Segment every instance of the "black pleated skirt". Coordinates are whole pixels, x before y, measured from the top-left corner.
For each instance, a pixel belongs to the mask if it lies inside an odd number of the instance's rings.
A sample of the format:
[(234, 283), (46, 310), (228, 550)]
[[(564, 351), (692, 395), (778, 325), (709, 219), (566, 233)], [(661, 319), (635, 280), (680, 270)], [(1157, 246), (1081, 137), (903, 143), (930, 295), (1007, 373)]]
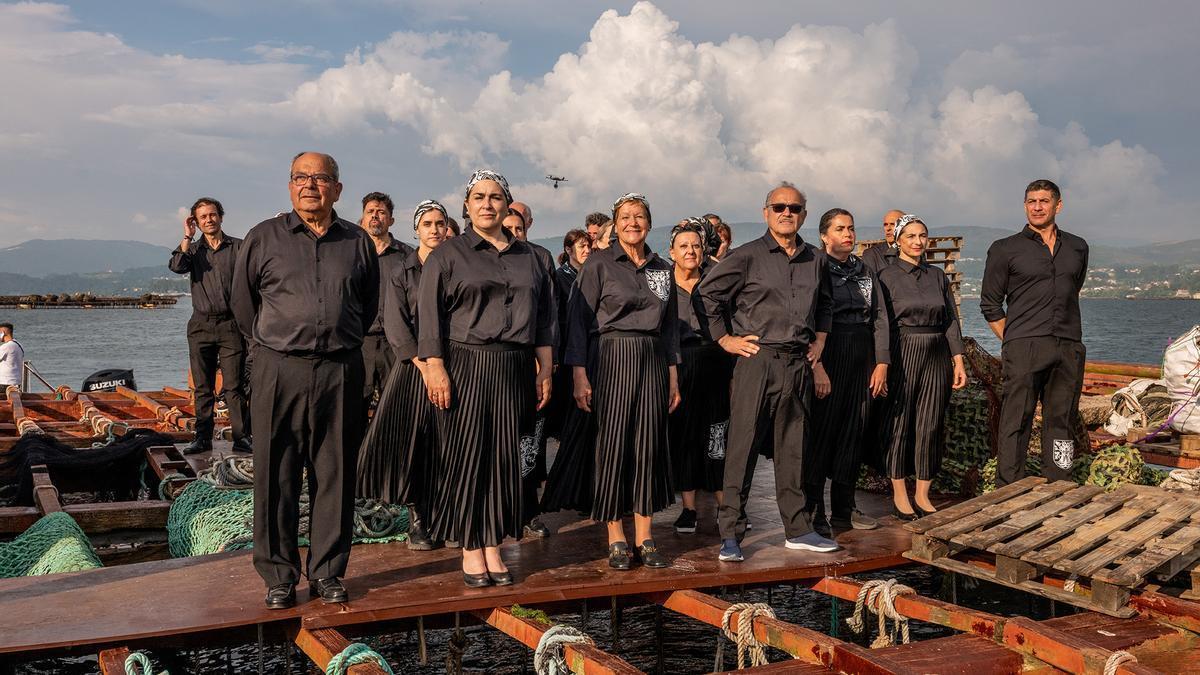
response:
[(598, 521), (614, 521), (630, 513), (650, 515), (673, 503), (667, 417), (669, 386), (668, 366), (658, 336), (602, 336), (599, 342), (599, 358), (596, 377), (593, 384), (593, 406), (596, 420), (595, 463), (591, 517)]
[(931, 480), (939, 469), (944, 452), (944, 420), (952, 389), (953, 367), (949, 346), (942, 332), (903, 332), (892, 346), (892, 360), (889, 370), (889, 393), (883, 427), (883, 464), (888, 477), (897, 479), (913, 475), (920, 480)]
[(669, 418), (669, 440), (673, 485), (677, 491), (703, 490), (713, 492), (723, 488), (724, 459), (730, 412), (730, 384), (735, 359), (716, 344), (684, 346), (678, 370), (681, 404)]
[(427, 515), (436, 442), (432, 405), (429, 401), (423, 379), (418, 369), (409, 361), (399, 361), (393, 365), (385, 381), (377, 408), (360, 449), (356, 483), (356, 497), (376, 499), (392, 504), (414, 504), (421, 515)]
[(438, 437), (430, 533), (432, 538), (457, 540), (467, 549), (499, 545), (506, 536), (519, 537), (524, 523), (522, 509), (521, 450), (522, 436), (530, 437), (534, 434), (535, 408), (535, 370), (532, 349), (506, 345), (468, 345), (450, 342), (445, 353), (446, 368), (450, 379), (452, 404), (448, 410), (434, 410)]
[[(595, 415), (579, 408), (574, 400), (574, 390), (573, 367), (563, 365), (556, 376), (565, 370), (571, 373), (562, 386), (570, 393), (569, 405), (563, 414), (559, 437), (560, 441), (554, 460), (549, 469), (545, 487), (542, 494), (541, 511), (548, 513), (564, 509), (590, 513), (592, 506), (596, 432)], [(599, 348), (594, 341), (589, 354), (587, 369), (589, 380), (595, 388)]]
[(543, 410), (545, 420), (544, 435), (562, 441), (562, 437), (567, 418), (576, 407), (573, 395), (573, 368), (564, 364), (560, 364), (554, 374), (552, 380), (552, 391), (551, 400)]
[(869, 388), (870, 377), (875, 365), (873, 334), (869, 326), (838, 326), (829, 334), (822, 356), (822, 362), (831, 382), (831, 392), (825, 399), (813, 398), (813, 433), (809, 465), (805, 470), (806, 480), (814, 484), (828, 478), (838, 483), (852, 485), (857, 482), (860, 467), (865, 458), (873, 456), (872, 448), (877, 447), (878, 433), (869, 433), (873, 403)]

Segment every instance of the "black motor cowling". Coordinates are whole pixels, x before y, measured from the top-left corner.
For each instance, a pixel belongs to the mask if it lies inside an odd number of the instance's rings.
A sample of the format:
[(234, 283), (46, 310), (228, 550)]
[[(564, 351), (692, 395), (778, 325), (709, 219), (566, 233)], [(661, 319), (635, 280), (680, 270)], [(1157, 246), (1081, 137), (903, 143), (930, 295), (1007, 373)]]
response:
[(90, 375), (83, 381), (80, 392), (85, 394), (100, 391), (115, 391), (118, 386), (124, 386), (134, 390), (137, 389), (132, 370), (112, 368), (98, 371)]

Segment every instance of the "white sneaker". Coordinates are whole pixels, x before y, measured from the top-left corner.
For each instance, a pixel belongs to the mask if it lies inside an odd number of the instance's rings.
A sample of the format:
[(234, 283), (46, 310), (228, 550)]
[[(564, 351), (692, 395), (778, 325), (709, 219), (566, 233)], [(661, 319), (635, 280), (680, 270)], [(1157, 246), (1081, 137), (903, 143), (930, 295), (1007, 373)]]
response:
[(801, 536), (786, 539), (785, 544), (786, 548), (796, 550), (802, 550), (816, 552), (832, 552), (837, 550), (841, 547), (834, 541), (826, 538), (815, 532), (811, 532)]

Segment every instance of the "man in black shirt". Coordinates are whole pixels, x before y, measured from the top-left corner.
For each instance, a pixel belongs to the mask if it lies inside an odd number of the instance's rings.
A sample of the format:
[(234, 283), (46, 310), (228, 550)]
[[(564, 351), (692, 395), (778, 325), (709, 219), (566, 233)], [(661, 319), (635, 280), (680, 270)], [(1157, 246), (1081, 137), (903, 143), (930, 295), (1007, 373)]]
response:
[(768, 230), (764, 236), (732, 250), (701, 282), (699, 290), (710, 324), (711, 335), (728, 352), (738, 357), (732, 381), (731, 413), (725, 462), (723, 500), (719, 513), (719, 526), (723, 543), (719, 558), (724, 561), (742, 561), (740, 542), (746, 529), (745, 502), (750, 492), (758, 450), (768, 448), (773, 451), (777, 500), (785, 531), (787, 548), (821, 552), (836, 551), (838, 544), (814, 532), (805, 507), (802, 469), (808, 442), (809, 412), (813, 389), (812, 364), (818, 362), (832, 322), (830, 285), (826, 272), (827, 258), (797, 235), (806, 215), (806, 196), (786, 182), (768, 194), (763, 211)]
[(269, 588), (265, 603), (272, 610), (293, 606), (301, 568), (297, 540), (302, 472), (307, 466), (311, 516), (307, 570), (310, 597), (320, 596), (327, 603), (344, 602), (349, 598), (339, 578), (345, 574), (351, 544), (357, 451), (362, 437), (363, 337), (376, 318), (380, 273), (374, 245), (361, 227), (339, 218), (332, 208), (342, 191), (337, 163), (329, 155), (307, 152), (295, 156), (288, 174), (293, 211), (261, 222), (245, 236), (235, 269), (232, 307), (241, 332), (258, 345), (253, 365), (254, 477), (254, 565)]
[(375, 319), (364, 338), (362, 350), (364, 365), (364, 388), (363, 425), (367, 423), (366, 417), (377, 391), (381, 394), (385, 380), (394, 360), (394, 353), (386, 338), (383, 325), (385, 292), (394, 271), (414, 249), (391, 236), (390, 228), (394, 223), (393, 213), (394, 204), (389, 195), (381, 192), (370, 192), (362, 198), (363, 209), (360, 224), (370, 237), (378, 257), (379, 271), (379, 309)]
[[(193, 204), (184, 222), (184, 238), (172, 254), (168, 267), (173, 273), (190, 275), (193, 310), (187, 329), (190, 369), (192, 375), (196, 423), (194, 439), (184, 448), (185, 455), (211, 450), (214, 430), (214, 391), (217, 368), (221, 368), (223, 396), (229, 413), (234, 451), (252, 452), (248, 436), (248, 407), (242, 380), (246, 349), (230, 308), (230, 295), (235, 262), (242, 240), (226, 235), (222, 229), (224, 210), (220, 202), (210, 197), (202, 197)], [(203, 235), (198, 242), (194, 239), (198, 229)]]
[(1027, 225), (1021, 232), (996, 241), (988, 250), (979, 308), (995, 334), (1001, 339), (1004, 388), (998, 438), (997, 486), (1005, 485), (1023, 477), (1033, 418), (1039, 400), (1042, 404), (1042, 450), (1044, 475), (1051, 480), (1068, 479), (1075, 454), (1073, 429), (1081, 391), (1085, 358), (1078, 298), (1087, 274), (1089, 247), (1082, 238), (1059, 229), (1055, 220), (1062, 207), (1060, 189), (1050, 180), (1035, 180), (1025, 190)]
[(882, 228), (885, 239), (883, 243), (876, 243), (866, 248), (861, 257), (867, 267), (877, 274), (884, 268), (896, 261), (897, 257), (897, 251), (894, 239), (894, 230), (897, 220), (904, 215), (903, 211), (892, 209), (884, 215)]

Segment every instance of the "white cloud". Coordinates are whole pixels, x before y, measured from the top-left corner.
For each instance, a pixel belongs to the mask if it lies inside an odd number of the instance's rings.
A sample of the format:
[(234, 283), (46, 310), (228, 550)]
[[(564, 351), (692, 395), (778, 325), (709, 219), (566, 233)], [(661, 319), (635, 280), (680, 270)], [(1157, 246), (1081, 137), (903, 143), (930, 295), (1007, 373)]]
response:
[(298, 58), (305, 58), (323, 60), (331, 59), (334, 55), (326, 50), (319, 49), (311, 45), (301, 45), (290, 43), (277, 43), (265, 42), (248, 47), (247, 51), (259, 56), (266, 61), (275, 62), (289, 61)]

